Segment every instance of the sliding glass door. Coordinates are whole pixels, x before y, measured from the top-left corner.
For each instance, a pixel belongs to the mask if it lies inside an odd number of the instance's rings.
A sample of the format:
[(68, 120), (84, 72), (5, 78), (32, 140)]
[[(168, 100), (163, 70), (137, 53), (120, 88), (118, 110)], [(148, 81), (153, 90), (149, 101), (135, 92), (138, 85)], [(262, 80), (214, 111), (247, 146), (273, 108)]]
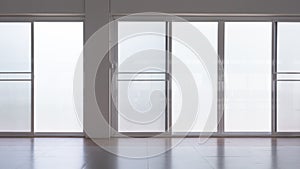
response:
[[(174, 78), (172, 81), (172, 115), (172, 132), (178, 133), (195, 132), (216, 132), (217, 130), (218, 119), (217, 114), (217, 102), (213, 102), (213, 98), (217, 98), (217, 95), (213, 91), (213, 85), (217, 86), (217, 82), (216, 80), (217, 74), (208, 74), (206, 68), (209, 66), (213, 68), (217, 73), (218, 60), (217, 56), (218, 48), (218, 22), (192, 22), (188, 23), (182, 22), (172, 22), (172, 34), (174, 38), (172, 38), (172, 60), (175, 62), (171, 64), (172, 70), (171, 74)], [(198, 106), (197, 112), (194, 120), (190, 121), (183, 121), (184, 119), (188, 119), (189, 116), (193, 116), (194, 112), (187, 112), (182, 109), (182, 91), (188, 91), (179, 84), (183, 82), (176, 82), (175, 76), (176, 77), (183, 73), (179, 64), (176, 63), (178, 59), (188, 70), (195, 82), (196, 88), (197, 90), (193, 92), (198, 94)], [(209, 43), (213, 49), (215, 55), (212, 56), (210, 65), (206, 65), (202, 62), (202, 58), (205, 51), (196, 54), (190, 47), (187, 42), (183, 42), (176, 38), (183, 34), (184, 34), (186, 38), (194, 39), (195, 38), (199, 39), (198, 42), (204, 44)], [(194, 27), (198, 32), (199, 38), (189, 32), (189, 27)], [(193, 100), (185, 100), (190, 102)]]
[[(83, 46), (83, 22), (35, 22), (34, 25), (34, 69), (35, 73), (34, 88), (35, 115), (34, 122), (34, 132), (83, 132), (82, 123), (82, 102), (74, 102), (74, 83), (78, 81), (73, 81), (78, 76), (75, 72), (82, 72), (82, 58), (80, 58)], [(78, 85), (83, 87), (82, 81), (80, 80)], [(83, 98), (83, 94), (81, 90), (81, 95), (77, 95)], [(77, 98), (78, 100), (82, 100), (82, 98)], [(79, 104), (81, 105), (75, 105), (75, 103)]]
[(271, 121), (272, 79), (272, 22), (225, 22), (225, 45), (224, 68), (225, 104), (224, 118), (225, 124), (225, 132), (271, 132)]
[[(210, 77), (207, 73), (205, 66), (194, 52), (180, 41), (174, 40), (172, 36), (176, 36), (183, 33), (185, 29), (180, 21), (171, 23), (167, 22), (125, 21), (118, 21), (118, 43), (116, 63), (117, 61), (117, 68), (114, 77), (116, 84), (113, 90), (117, 92), (113, 101), (116, 106), (117, 118), (112, 120), (117, 121), (117, 131), (121, 133), (146, 133), (153, 132), (157, 133), (170, 132), (176, 133), (187, 132), (217, 132), (217, 102), (212, 102), (213, 98), (218, 96), (214, 94)], [(171, 61), (175, 56), (179, 60), (187, 67), (195, 80), (198, 91), (193, 91), (199, 94), (199, 101), (201, 105), (195, 114), (198, 114), (197, 120), (184, 122), (188, 126), (194, 126), (190, 129), (180, 125), (172, 126), (176, 123), (181, 123), (179, 117), (184, 118), (192, 115), (188, 112), (181, 112), (181, 89), (177, 87), (176, 80), (171, 78), (177, 76), (176, 72), (180, 73), (179, 67)], [(203, 36), (203, 43), (210, 43), (215, 53), (211, 67), (217, 72), (218, 59), (216, 55), (218, 48), (218, 22), (194, 22), (191, 26), (196, 28)], [(216, 77), (213, 85), (217, 86)], [(217, 77), (217, 73), (211, 76)], [(194, 38), (192, 34), (190, 38)]]
[(300, 23), (296, 22), (278, 22), (278, 38), (277, 42), (278, 46), (277, 51), (277, 106), (277, 132), (300, 132), (300, 107), (299, 103), (300, 99), (300, 51), (298, 43), (300, 36)]
[[(0, 134), (6, 136), (15, 136), (19, 135), (26, 136), (32, 136), (38, 133), (83, 133), (81, 121), (83, 102), (82, 58), (80, 58), (83, 46), (83, 22), (0, 22), (0, 125)], [(74, 82), (78, 83), (79, 89), (77, 101), (78, 105), (74, 105), (73, 87)], [(75, 74), (76, 69), (79, 74)]]
[(118, 23), (118, 67), (117, 72), (115, 72), (116, 77), (117, 97), (115, 100), (117, 107), (118, 114), (117, 119), (118, 132), (165, 132), (166, 128), (166, 81), (166, 29), (166, 22), (128, 22), (124, 21)]
[(31, 63), (31, 22), (1, 22), (0, 25), (0, 94), (0, 132), (31, 132), (31, 116), (32, 118), (31, 109), (31, 81), (32, 76)]
[[(200, 22), (162, 22), (120, 21), (118, 25), (118, 29), (117, 90), (118, 132), (166, 132), (170, 134), (189, 133), (216, 133), (225, 134), (268, 133), (277, 132), (274, 128), (275, 110), (272, 104), (275, 98), (273, 94), (277, 92), (277, 115), (278, 131), (297, 131), (299, 127), (297, 121), (298, 117), (294, 102), (298, 99), (296, 94), (287, 102), (282, 100), (287, 98), (289, 93), (298, 93), (297, 81), (287, 82), (278, 82), (276, 91), (274, 91), (274, 80), (272, 76), (275, 58), (277, 25), (271, 22), (210, 21)], [(192, 127), (188, 129), (175, 124), (183, 118), (191, 116), (191, 112), (182, 112), (182, 102), (192, 100), (182, 100), (182, 90), (175, 78), (177, 73), (181, 74), (180, 69), (175, 63), (176, 58), (187, 67), (195, 82), (198, 92), (198, 106), (197, 116), (194, 120), (183, 123), (190, 123)], [(297, 34), (297, 24), (279, 24), (278, 45), (278, 61), (282, 64), (278, 66), (278, 71), (282, 67), (294, 70), (280, 70), (286, 72), (297, 71), (297, 49), (288, 44), (289, 35), (283, 35), (291, 32), (286, 30), (293, 26), (293, 35)], [(204, 64), (194, 51), (190, 49), (188, 43), (176, 39), (177, 35), (192, 39), (204, 37), (204, 41), (209, 43), (218, 57), (211, 58), (209, 65)], [(154, 103), (151, 98), (155, 90), (165, 94), (158, 100), (161, 104)], [(197, 36), (188, 32), (186, 27), (187, 23), (201, 33)], [(292, 57), (293, 63), (288, 63), (282, 56), (287, 55), (285, 51), (291, 51), (288, 57)], [(207, 76), (206, 66), (212, 67), (216, 74)], [(160, 108), (164, 104), (164, 112), (148, 110), (157, 110), (153, 106)], [(156, 117), (161, 114), (153, 123), (145, 123), (150, 121), (149, 117)], [(216, 98), (218, 102), (212, 102), (212, 98)], [(290, 113), (283, 113), (287, 108)], [(143, 119), (140, 124), (136, 119)], [(144, 50), (155, 50), (148, 53)], [(199, 55), (205, 54), (204, 49)], [(287, 117), (292, 117), (295, 121), (291, 120)], [(286, 121), (292, 122), (287, 125)], [(198, 45), (203, 45), (201, 41)], [(213, 85), (218, 86), (213, 89)]]

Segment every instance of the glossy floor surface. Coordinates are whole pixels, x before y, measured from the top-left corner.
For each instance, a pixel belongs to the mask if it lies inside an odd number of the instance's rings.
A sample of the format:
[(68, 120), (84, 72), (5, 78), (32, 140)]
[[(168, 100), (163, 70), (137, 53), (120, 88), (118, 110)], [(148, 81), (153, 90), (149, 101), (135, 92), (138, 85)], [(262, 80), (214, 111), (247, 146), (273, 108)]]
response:
[(113, 144), (108, 144), (104, 145), (105, 149), (110, 150), (115, 153), (136, 152), (136, 148), (142, 145), (146, 153), (144, 158), (136, 158), (140, 155), (138, 150), (135, 158), (123, 157), (118, 156), (107, 151), (101, 148), (92, 141), (88, 139), (78, 138), (0, 138), (0, 169), (300, 169), (300, 138), (280, 138), (276, 139), (266, 138), (213, 138), (206, 140), (202, 140), (198, 138), (188, 138), (181, 140), (179, 144), (175, 146), (170, 150), (151, 156), (147, 156), (151, 150), (160, 149), (166, 146), (166, 141), (170, 143), (178, 140), (178, 138), (170, 139), (159, 138), (153, 139), (140, 138), (138, 139), (114, 139)]

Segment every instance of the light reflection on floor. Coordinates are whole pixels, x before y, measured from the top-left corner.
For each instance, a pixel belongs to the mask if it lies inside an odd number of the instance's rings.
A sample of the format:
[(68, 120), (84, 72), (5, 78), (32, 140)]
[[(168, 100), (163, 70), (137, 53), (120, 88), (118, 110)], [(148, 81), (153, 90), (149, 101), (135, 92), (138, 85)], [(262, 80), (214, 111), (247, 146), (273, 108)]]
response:
[[(89, 139), (77, 138), (0, 138), (0, 169), (7, 169), (82, 169), (136, 169), (192, 169), (196, 168), (213, 169), (282, 169), (300, 169), (300, 138), (280, 138), (276, 139), (266, 138), (212, 138), (201, 144), (199, 138), (187, 138), (183, 140), (177, 145), (179, 138), (135, 138), (137, 139), (123, 138), (98, 141), (100, 142), (104, 149), (101, 148)], [(113, 150), (115, 154), (106, 151)], [(125, 155), (129, 155), (136, 158), (130, 158)], [(117, 156), (118, 153), (124, 156)]]

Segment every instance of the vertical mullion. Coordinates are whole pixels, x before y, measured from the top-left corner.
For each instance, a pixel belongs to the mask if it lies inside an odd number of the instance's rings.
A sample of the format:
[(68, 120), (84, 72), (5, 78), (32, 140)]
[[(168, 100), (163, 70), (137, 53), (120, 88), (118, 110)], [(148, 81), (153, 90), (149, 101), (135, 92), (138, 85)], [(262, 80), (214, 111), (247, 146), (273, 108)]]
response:
[(85, 84), (85, 76), (84, 72), (85, 68), (85, 63), (84, 59), (85, 51), (84, 47), (85, 49), (86, 35), (85, 33), (86, 29), (86, 22), (85, 20), (81, 21), (83, 22), (83, 45), (82, 43), (83, 47), (82, 50), (83, 56), (82, 60), (83, 76), (82, 78), (83, 82), (82, 81), (83, 89), (82, 95), (83, 99), (83, 103), (82, 101), (83, 107), (82, 121), (83, 137), (87, 138), (88, 136), (85, 130), (85, 119), (84, 115), (85, 116), (84, 112), (85, 106), (84, 99), (85, 101), (85, 89), (84, 91), (85, 87), (84, 88)]
[(172, 43), (171, 45), (172, 39), (171, 37), (172, 33), (172, 23), (171, 21), (167, 21), (166, 24), (166, 77), (165, 75), (166, 81), (166, 104), (167, 109), (166, 114), (166, 132), (167, 132), (171, 133), (172, 127), (172, 78), (170, 77), (171, 73), (172, 61), (171, 53), (171, 49)]
[(272, 23), (272, 117), (272, 134), (275, 134), (277, 131), (277, 73), (276, 75), (277, 71), (277, 23), (278, 22), (274, 21)]
[(225, 25), (224, 21), (219, 21), (218, 24), (218, 95), (217, 99), (218, 103), (218, 113), (217, 118), (219, 121), (218, 120), (218, 125), (217, 132), (220, 134), (224, 133), (224, 40), (225, 34), (224, 36), (225, 29)]
[(167, 75), (168, 75), (169, 81), (169, 96), (168, 100), (169, 99), (168, 103), (169, 107), (169, 131), (172, 132), (172, 124), (173, 126), (172, 121), (172, 76), (169, 75), (172, 75), (172, 23), (170, 20), (169, 25), (169, 51), (168, 49), (169, 56), (168, 54), (169, 58), (169, 68), (168, 72), (169, 71)]
[(34, 23), (32, 20), (31, 25), (31, 130), (30, 132), (33, 137), (34, 135), (34, 117), (35, 113), (34, 108)]
[(168, 26), (169, 28), (168, 23), (166, 20), (165, 25), (165, 48), (166, 52), (165, 57), (165, 73), (166, 71), (165, 77), (166, 81), (165, 82), (165, 94), (166, 100), (165, 105), (166, 103), (165, 110), (165, 132), (167, 132), (169, 127), (169, 115), (168, 111), (169, 109), (169, 105), (167, 104), (168, 100), (168, 84), (167, 80), (168, 80), (167, 74), (168, 70), (168, 31), (169, 33)]
[[(112, 28), (110, 28), (111, 32), (110, 33), (110, 45), (114, 45), (115, 46), (111, 46), (110, 56), (111, 62), (111, 76), (110, 78), (112, 82), (111, 85), (111, 96), (110, 100), (112, 100), (110, 104), (111, 108), (111, 118), (110, 123), (111, 121), (111, 126), (117, 133), (118, 131), (118, 86), (118, 48), (119, 44), (118, 39), (118, 23), (117, 21), (112, 24)], [(118, 134), (116, 133), (109, 133), (112, 135)], [(112, 98), (113, 96), (114, 98), (114, 99)]]

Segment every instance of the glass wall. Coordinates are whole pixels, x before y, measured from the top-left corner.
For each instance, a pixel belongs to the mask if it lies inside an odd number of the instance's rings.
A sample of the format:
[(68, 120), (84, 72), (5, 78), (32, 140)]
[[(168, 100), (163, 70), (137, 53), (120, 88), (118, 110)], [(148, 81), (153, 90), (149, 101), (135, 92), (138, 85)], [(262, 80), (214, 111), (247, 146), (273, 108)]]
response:
[[(185, 30), (180, 22), (146, 21), (120, 21), (118, 26), (117, 70), (115, 88), (118, 94), (115, 101), (118, 111), (117, 122), (118, 132), (167, 132), (169, 123), (174, 124), (178, 121), (179, 115), (188, 116), (190, 112), (181, 112), (182, 98), (180, 94), (181, 90), (174, 81), (170, 79), (169, 73), (177, 73), (179, 69), (172, 61), (173, 55), (183, 62), (191, 73), (199, 91), (199, 105), (211, 105), (215, 109), (211, 112), (203, 106), (199, 107), (199, 113), (190, 132), (238, 132), (242, 133), (251, 132), (300, 132), (300, 116), (298, 102), (300, 98), (300, 51), (296, 42), (300, 37), (300, 22), (294, 22), (238, 22), (224, 21), (206, 22), (190, 22), (206, 39), (216, 53), (224, 50), (224, 58), (215, 58), (213, 67), (218, 68), (218, 75), (219, 81), (212, 82), (218, 84), (220, 96), (213, 96), (209, 77), (206, 76), (205, 66), (185, 44), (175, 39), (168, 39), (167, 35), (183, 35)], [(83, 75), (74, 74), (75, 70), (79, 72), (83, 72), (81, 53), (83, 45), (83, 22), (0, 22), (0, 132), (4, 133), (9, 132), (82, 132), (83, 97), (77, 99), (81, 103), (74, 105), (74, 79), (81, 79), (78, 86), (83, 86), (82, 82)], [(222, 114), (224, 109), (224, 126), (217, 127)], [(177, 125), (172, 132), (187, 132)], [(220, 104), (212, 103), (212, 97), (217, 97)], [(197, 38), (186, 33), (191, 39)], [(272, 101), (277, 104), (272, 108)], [(167, 54), (172, 50), (172, 56)], [(224, 74), (224, 83), (221, 81)]]
[[(118, 109), (130, 112), (130, 106), (141, 112), (147, 112), (151, 107), (151, 92), (156, 91), (163, 93), (170, 93), (171, 97), (161, 101), (171, 107), (170, 112), (166, 112), (155, 125), (146, 127), (139, 124), (133, 124), (119, 114), (118, 121), (118, 130), (124, 132), (134, 132), (165, 131), (164, 126), (169, 123), (169, 117), (171, 117), (171, 124), (175, 124), (181, 116), (189, 116), (191, 112), (181, 112), (182, 100), (181, 94), (182, 90), (175, 80), (163, 74), (169, 72), (173, 76), (180, 69), (172, 60), (175, 56), (188, 68), (192, 75), (200, 94), (198, 100), (203, 105), (211, 105), (211, 97), (217, 97), (220, 104), (212, 104), (216, 111), (203, 110), (205, 106), (200, 106), (198, 116), (195, 120), (190, 132), (223, 132), (227, 133), (234, 132), (242, 133), (251, 132), (267, 132), (265, 133), (278, 132), (298, 132), (300, 128), (298, 121), (300, 117), (297, 109), (298, 92), (300, 77), (298, 55), (300, 53), (295, 42), (300, 38), (300, 24), (295, 22), (279, 22), (275, 24), (269, 22), (190, 22), (206, 39), (214, 49), (216, 53), (224, 49), (224, 58), (215, 58), (214, 66), (219, 72), (218, 76), (219, 80), (212, 83), (218, 83), (220, 96), (212, 96), (211, 87), (209, 83), (209, 78), (205, 76), (205, 66), (189, 48), (186, 44), (176, 39), (176, 35), (184, 35), (192, 39), (196, 37), (190, 35), (183, 26), (187, 23), (175, 22), (131, 22), (121, 21), (118, 26), (119, 45), (118, 50)], [(158, 32), (162, 35), (170, 33), (172, 41), (167, 41), (165, 37), (158, 37), (152, 32)], [(172, 132), (187, 132), (180, 125), (172, 126)], [(272, 110), (272, 103), (277, 97), (277, 106)], [(171, 46), (172, 56), (164, 55), (170, 50), (167, 45)], [(139, 71), (144, 67), (151, 67), (159, 68)], [(224, 123), (217, 127), (222, 116), (224, 117)], [(277, 124), (272, 123), (274, 119), (277, 110)], [(156, 50), (150, 54), (144, 50)], [(141, 35), (142, 31), (153, 33)], [(171, 87), (166, 82), (171, 79)], [(224, 74), (224, 84), (221, 78)], [(276, 67), (271, 63), (278, 63)], [(223, 98), (225, 103), (221, 106)], [(207, 120), (210, 115), (210, 121)]]

